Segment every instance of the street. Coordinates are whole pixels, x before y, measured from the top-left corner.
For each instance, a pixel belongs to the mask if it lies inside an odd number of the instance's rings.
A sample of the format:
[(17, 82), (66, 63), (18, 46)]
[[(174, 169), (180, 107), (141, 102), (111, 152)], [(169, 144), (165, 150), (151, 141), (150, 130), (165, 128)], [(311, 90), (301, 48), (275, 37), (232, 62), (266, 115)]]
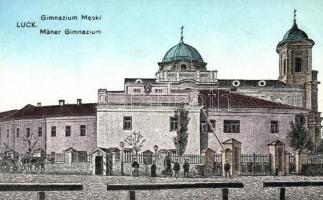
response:
[[(182, 178), (155, 178), (137, 177), (104, 176), (82, 175), (56, 175), (34, 174), (6, 174), (0, 174), (0, 182), (4, 182), (8, 183), (13, 182), (42, 182), (46, 183), (55, 182), (68, 182), (81, 183), (85, 186), (83, 191), (67, 192), (46, 192), (46, 198), (49, 199), (118, 199), (127, 199), (127, 192), (123, 191), (107, 191), (105, 184), (108, 183), (148, 183), (201, 182), (209, 182), (214, 181), (218, 182), (235, 181), (240, 181), (244, 183), (244, 188), (240, 189), (229, 189), (229, 199), (276, 199), (280, 196), (277, 188), (262, 188), (262, 181), (281, 181), (322, 180), (322, 177), (287, 176), (282, 176), (278, 177), (272, 176), (244, 176), (228, 179), (216, 177), (210, 178), (190, 178), (186, 179)], [(140, 191), (136, 191), (136, 195), (137, 199), (143, 199), (147, 200), (156, 199), (161, 199), (165, 200), (172, 199), (176, 200), (183, 199), (221, 199), (221, 189), (183, 189), (181, 190)], [(323, 199), (323, 188), (315, 187), (309, 187), (305, 188), (286, 188), (286, 199)], [(36, 199), (36, 192), (0, 192), (0, 199)]]

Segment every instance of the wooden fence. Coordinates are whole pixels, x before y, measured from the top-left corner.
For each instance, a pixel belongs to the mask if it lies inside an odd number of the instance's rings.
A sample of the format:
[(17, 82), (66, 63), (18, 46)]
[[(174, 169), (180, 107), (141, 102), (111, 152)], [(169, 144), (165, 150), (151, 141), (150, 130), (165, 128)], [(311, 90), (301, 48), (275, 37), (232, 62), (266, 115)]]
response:
[(55, 153), (54, 162), (65, 162), (65, 154), (63, 153)]
[(124, 152), (123, 159), (125, 164), (126, 163), (132, 163), (134, 160), (134, 158), (137, 158), (137, 161), (140, 163), (144, 163), (144, 159), (149, 157), (153, 157), (151, 156), (145, 155), (141, 153), (139, 153), (136, 155), (131, 152)]
[[(78, 152), (72, 153), (72, 158), (71, 162), (75, 163), (80, 162), (91, 162), (92, 160), (92, 156), (87, 154), (81, 154)], [(55, 155), (48, 155), (48, 161), (52, 161), (56, 163), (64, 163), (66, 160), (65, 154), (63, 153), (55, 153)]]

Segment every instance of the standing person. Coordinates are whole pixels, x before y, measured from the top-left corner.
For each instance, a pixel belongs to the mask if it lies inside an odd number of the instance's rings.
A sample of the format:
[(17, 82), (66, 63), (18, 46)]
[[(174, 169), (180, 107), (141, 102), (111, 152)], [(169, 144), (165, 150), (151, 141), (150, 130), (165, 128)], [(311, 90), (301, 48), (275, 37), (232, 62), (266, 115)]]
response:
[(225, 173), (225, 177), (228, 177), (228, 175), (230, 179), (231, 177), (230, 171), (231, 167), (227, 159), (226, 162), (224, 166)]
[(185, 158), (185, 161), (183, 165), (184, 173), (184, 177), (188, 178), (189, 169), (190, 165), (187, 158), (186, 160)]
[(134, 158), (134, 160), (131, 166), (132, 166), (132, 175), (135, 176), (139, 176), (139, 163), (137, 162), (137, 158)]
[(151, 166), (151, 177), (156, 177), (156, 169), (157, 169), (156, 165), (156, 161), (154, 160), (152, 165)]
[(172, 162), (172, 158), (170, 150), (164, 160), (164, 170), (162, 172), (163, 175), (166, 176), (168, 175), (171, 176), (173, 175), (172, 166), (171, 168)]
[(173, 169), (175, 172), (175, 178), (177, 179), (179, 177), (180, 165), (178, 161), (178, 159), (176, 159), (174, 163)]

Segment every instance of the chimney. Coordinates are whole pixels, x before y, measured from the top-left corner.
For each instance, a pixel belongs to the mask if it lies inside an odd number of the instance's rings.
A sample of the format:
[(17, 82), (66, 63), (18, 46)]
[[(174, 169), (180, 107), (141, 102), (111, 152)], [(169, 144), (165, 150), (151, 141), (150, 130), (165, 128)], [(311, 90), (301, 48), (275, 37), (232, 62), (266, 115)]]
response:
[(37, 107), (41, 107), (41, 102), (38, 102), (37, 105)]
[(63, 99), (59, 100), (59, 104), (60, 106), (64, 106), (65, 104), (65, 100), (61, 100)]
[(82, 99), (77, 99), (77, 105), (81, 105), (82, 103)]

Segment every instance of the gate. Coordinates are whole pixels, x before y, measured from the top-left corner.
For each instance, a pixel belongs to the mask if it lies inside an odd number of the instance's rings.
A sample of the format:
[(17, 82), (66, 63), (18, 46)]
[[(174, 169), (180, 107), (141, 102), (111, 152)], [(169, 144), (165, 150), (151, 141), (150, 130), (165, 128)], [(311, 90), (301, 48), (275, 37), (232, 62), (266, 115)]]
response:
[(296, 174), (296, 166), (295, 159), (295, 155), (291, 154), (290, 153), (288, 159), (289, 157), (289, 174)]
[(214, 161), (214, 166), (213, 171), (214, 175), (218, 176), (222, 176), (222, 154), (215, 154)]
[(111, 154), (107, 154), (106, 157), (106, 174), (107, 176), (112, 175), (113, 175), (113, 155)]
[(253, 175), (257, 176), (266, 175), (270, 175), (271, 173), (271, 158), (270, 154), (241, 154), (241, 175), (253, 176)]

